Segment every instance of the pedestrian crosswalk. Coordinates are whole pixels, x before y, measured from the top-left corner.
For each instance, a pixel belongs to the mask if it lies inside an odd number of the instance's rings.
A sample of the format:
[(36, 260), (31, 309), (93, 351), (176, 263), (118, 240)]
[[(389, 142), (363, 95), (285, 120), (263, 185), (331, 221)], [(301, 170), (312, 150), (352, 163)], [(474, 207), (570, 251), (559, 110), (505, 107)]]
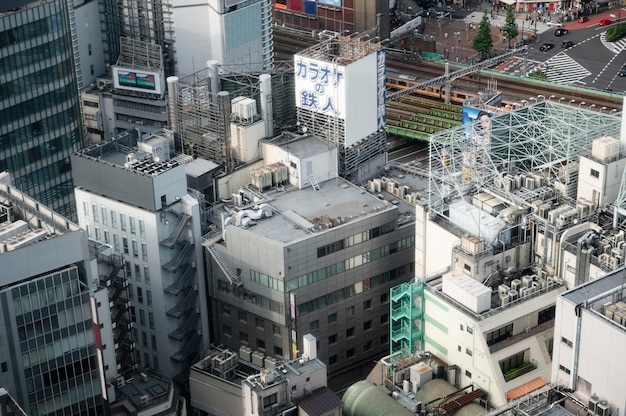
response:
[(549, 59), (541, 65), (541, 69), (550, 81), (565, 84), (570, 84), (578, 82), (592, 74), (592, 73), (577, 62), (564, 52), (560, 52)]
[(608, 42), (606, 39), (606, 32), (605, 32), (600, 35), (601, 42), (604, 46), (615, 54), (619, 54), (622, 50), (626, 49), (626, 38), (623, 38), (613, 42)]

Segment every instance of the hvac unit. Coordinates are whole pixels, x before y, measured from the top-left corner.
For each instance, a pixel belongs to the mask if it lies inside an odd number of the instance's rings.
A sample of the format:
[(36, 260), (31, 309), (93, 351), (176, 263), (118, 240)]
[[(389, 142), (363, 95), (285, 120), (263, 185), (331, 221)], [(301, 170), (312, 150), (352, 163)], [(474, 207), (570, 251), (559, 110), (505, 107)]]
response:
[(240, 96), (232, 100), (231, 101), (232, 114), (237, 118), (241, 120), (246, 120), (251, 121), (257, 116), (257, 112), (256, 101), (253, 99)]
[(613, 270), (617, 269), (619, 266), (619, 259), (616, 257), (611, 257), (613, 256), (609, 257), (608, 267)]
[(116, 378), (116, 382), (117, 388), (121, 388), (125, 386), (126, 385), (126, 381), (124, 377), (123, 376), (119, 376)]
[(515, 175), (515, 184), (517, 189), (521, 188), (522, 187), (523, 179), (524, 181), (524, 176), (520, 174), (521, 175)]
[(525, 297), (529, 294), (529, 289), (531, 289), (527, 287), (523, 287), (519, 290), (519, 294), (520, 298), (524, 298)]
[(595, 394), (592, 394), (589, 399), (588, 405), (589, 413), (593, 415), (595, 415), (597, 408), (597, 406), (600, 401), (599, 397)]
[(507, 294), (508, 297), (508, 292), (510, 289), (507, 285), (501, 284), (498, 287), (498, 291), (499, 295), (502, 295)]
[(539, 210), (538, 212), (539, 216), (545, 219), (549, 218), (548, 217), (548, 213), (549, 213), (552, 206), (552, 202), (548, 202), (539, 206)]
[(543, 289), (547, 287), (547, 281), (545, 278), (539, 277), (538, 279), (537, 277), (536, 283), (538, 284), (539, 288), (539, 289)]
[(266, 369), (262, 370), (260, 374), (260, 378), (263, 384), (267, 385), (273, 383), (274, 381), (274, 374), (272, 370)]
[(602, 400), (597, 404), (596, 411), (596, 415), (599, 416), (609, 416), (610, 414), (610, 407), (606, 401)]
[(514, 290), (519, 290), (522, 284), (520, 279), (513, 279), (511, 282), (511, 289)]
[(272, 369), (278, 362), (278, 360), (276, 358), (269, 356), (265, 358), (264, 367), (267, 369)]
[(534, 190), (535, 186), (535, 180), (531, 177), (526, 177), (524, 183), (524, 187), (529, 190)]
[(511, 290), (508, 292), (509, 296), (511, 302), (518, 299), (518, 291), (516, 290)]
[(533, 276), (523, 276), (522, 279), (522, 287), (529, 287), (533, 281)]
[(555, 284), (554, 278), (551, 276), (547, 276), (546, 279), (546, 287), (550, 288), (551, 287)]
[(265, 355), (263, 352), (259, 351), (254, 351), (252, 354), (252, 363), (257, 366), (259, 367), (263, 367), (264, 365), (264, 361)]
[(150, 396), (148, 395), (144, 395), (140, 397), (141, 406), (144, 407), (150, 405)]
[(500, 294), (499, 298), (500, 302), (500, 306), (504, 306), (508, 304), (510, 302), (510, 298), (509, 293), (505, 293), (507, 294)]
[(247, 346), (241, 346), (239, 349), (239, 355), (241, 359), (247, 362), (252, 362), (252, 349)]

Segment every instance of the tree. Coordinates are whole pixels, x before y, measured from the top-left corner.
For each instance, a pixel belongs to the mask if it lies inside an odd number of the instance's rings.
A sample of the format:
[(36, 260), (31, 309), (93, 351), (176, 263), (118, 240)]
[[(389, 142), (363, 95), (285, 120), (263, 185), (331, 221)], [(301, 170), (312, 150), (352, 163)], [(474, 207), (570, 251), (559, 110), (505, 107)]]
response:
[(515, 20), (515, 17), (512, 6), (509, 6), (507, 12), (505, 23), (502, 29), (502, 33), (506, 35), (508, 39), (509, 45), (509, 49), (511, 46), (511, 39), (516, 38), (519, 34)]
[(483, 58), (492, 50), (493, 46), (493, 41), (491, 35), (491, 31), (488, 19), (488, 15), (486, 9), (479, 25), (478, 31), (473, 41), (473, 49), (481, 54), (481, 58)]

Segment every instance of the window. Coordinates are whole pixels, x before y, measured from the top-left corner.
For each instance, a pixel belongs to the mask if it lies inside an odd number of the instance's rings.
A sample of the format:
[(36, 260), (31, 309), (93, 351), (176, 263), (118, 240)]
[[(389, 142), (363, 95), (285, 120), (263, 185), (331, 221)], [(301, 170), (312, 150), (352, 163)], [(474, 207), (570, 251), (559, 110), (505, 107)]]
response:
[(380, 316), (380, 321), (381, 325), (387, 324), (389, 320), (389, 314), (385, 313)]
[(126, 218), (124, 213), (120, 213), (120, 227), (122, 231), (126, 231)]
[(259, 328), (263, 329), (264, 327), (264, 320), (260, 318), (256, 317), (255, 320), (255, 324), (257, 328)]
[(149, 261), (148, 260), (148, 251), (146, 243), (143, 242), (141, 243), (142, 259), (145, 262)]
[(117, 223), (116, 212), (112, 210), (110, 211), (111, 225), (113, 228), (117, 228)]
[(110, 234), (108, 230), (104, 230), (104, 243), (106, 244), (110, 244)]
[(346, 329), (346, 338), (349, 338), (354, 337), (355, 333), (355, 328), (353, 327)]
[(133, 256), (136, 258), (138, 258), (138, 245), (137, 241), (133, 239), (132, 242), (132, 246)]
[(128, 240), (126, 236), (123, 236), (122, 240), (123, 242), (123, 253), (128, 255), (129, 253), (129, 249)]
[(380, 297), (380, 302), (381, 304), (385, 304), (389, 302), (389, 294), (387, 293), (382, 293)]
[(149, 267), (147, 266), (143, 266), (145, 284), (149, 286), (150, 284), (150, 276)]
[(274, 347), (274, 354), (280, 356), (282, 356), (283, 352), (282, 348), (275, 346)]
[(128, 292), (129, 300), (132, 301), (134, 300), (134, 296), (133, 287), (132, 285), (128, 285)]
[(246, 322), (247, 322), (247, 315), (245, 311), (239, 311), (238, 313), (238, 317), (239, 321)]
[(464, 328), (463, 324), (460, 324), (460, 330), (463, 331), (464, 329)]
[(462, 349), (461, 345), (458, 345), (457, 348), (458, 352), (461, 352), (462, 350)]
[(141, 282), (141, 270), (139, 265), (138, 264), (134, 264), (134, 269), (135, 277), (137, 281)]
[(311, 331), (316, 330), (319, 328), (319, 320), (313, 320), (315, 321), (311, 321), (309, 326), (311, 327), (309, 328)]
[(143, 303), (143, 292), (141, 287), (137, 287), (137, 299), (139, 303)]
[(244, 332), (240, 332), (240, 341), (246, 343), (248, 342), (248, 334)]
[(146, 293), (147, 305), (148, 307), (152, 307), (153, 306), (152, 301), (152, 295), (151, 290), (146, 289)]
[(222, 328), (222, 329), (224, 336), (230, 337), (232, 336), (231, 331), (231, 327), (227, 325), (223, 325)]
[(349, 317), (354, 316), (355, 312), (355, 307), (353, 306), (349, 306), (351, 307), (346, 308), (346, 316)]
[(337, 322), (337, 313), (333, 313), (329, 315), (328, 316), (328, 323), (333, 323)]
[(353, 358), (355, 354), (355, 348), (351, 348), (346, 351), (346, 356), (349, 360), (349, 358)]
[(89, 219), (89, 205), (87, 201), (83, 201), (83, 212), (84, 218)]
[(96, 226), (95, 229), (95, 240), (97, 241), (101, 241), (101, 237), (100, 228)]
[(151, 312), (148, 313), (149, 323), (149, 328), (154, 330), (155, 329), (155, 325), (154, 314)]
[(145, 231), (145, 224), (143, 219), (139, 219), (139, 225), (140, 237), (142, 238), (146, 238)]
[(328, 344), (331, 345), (335, 344), (337, 341), (337, 336), (338, 335), (334, 334), (328, 337)]
[[(139, 310), (140, 314), (140, 324), (143, 326), (147, 325), (146, 324), (145, 315), (145, 311), (142, 309)], [(140, 289), (139, 287), (138, 289)]]
[(225, 304), (222, 304), (222, 314), (227, 315), (225, 316), (230, 316), (230, 306)]
[(467, 326), (466, 329), (468, 333), (473, 334), (473, 328), (469, 326)]
[(561, 340), (561, 342), (566, 344), (567, 346), (572, 347), (573, 347), (573, 342), (564, 337), (562, 337)]
[(467, 348), (466, 349), (466, 354), (470, 356), (470, 358), (473, 354), (471, 349)]
[(467, 370), (466, 369), (465, 374), (468, 378), (471, 378), (472, 376), (471, 372)]
[(281, 327), (277, 325), (273, 324), (273, 334), (276, 335), (281, 335)]
[(372, 308), (372, 300), (370, 299), (371, 300), (366, 300), (363, 304), (363, 309), (366, 310), (371, 310)]
[(263, 407), (266, 408), (273, 405), (277, 403), (277, 393), (273, 393), (273, 394), (263, 397)]
[(259, 338), (257, 338), (257, 348), (265, 350), (265, 341)]
[(91, 56), (92, 54), (92, 46), (90, 43), (86, 46), (88, 46), (88, 55)]
[(599, 178), (600, 174), (599, 171), (595, 170), (596, 169), (591, 168), (590, 173), (591, 176), (595, 178)]
[(338, 356), (336, 355), (332, 355), (334, 356), (329, 357), (329, 365), (332, 365), (337, 364), (338, 360)]
[(464, 264), (464, 270), (468, 272), (471, 272), (471, 266), (467, 264)]
[(143, 346), (147, 348), (148, 344), (148, 337), (146, 332), (144, 331), (142, 331), (142, 342)]
[(136, 226), (135, 219), (133, 216), (129, 216), (129, 218), (130, 230), (131, 234), (135, 235), (136, 233)]
[(117, 253), (118, 251), (119, 253), (120, 249), (119, 235), (115, 234), (113, 235), (114, 249)]
[(153, 351), (157, 351), (157, 345), (156, 336), (153, 334), (151, 334), (151, 339), (152, 349)]
[(549, 321), (554, 319), (555, 317), (555, 305), (543, 310), (538, 313), (538, 325)]
[(108, 225), (107, 209), (103, 207), (101, 208), (102, 218), (102, 224), (106, 226), (107, 225)]
[(570, 370), (562, 365), (559, 365), (559, 369), (567, 374), (570, 374), (571, 372)]
[(372, 349), (372, 342), (373, 341), (369, 340), (364, 343), (364, 351), (368, 351)]
[(389, 342), (389, 338), (388, 334), (385, 334), (380, 337), (380, 343), (383, 345), (388, 343)]
[(510, 324), (495, 330), (487, 334), (486, 339), (487, 345), (490, 346), (502, 341), (513, 335), (512, 334), (513, 329), (513, 325), (511, 322)]
[(96, 222), (98, 222), (98, 209), (96, 204), (92, 204), (93, 221)]
[(372, 321), (370, 320), (363, 323), (363, 330), (366, 331), (371, 330), (372, 328)]
[(8, 371), (8, 367), (7, 362), (2, 362), (0, 368), (1, 366), (1, 371), (4, 373)]

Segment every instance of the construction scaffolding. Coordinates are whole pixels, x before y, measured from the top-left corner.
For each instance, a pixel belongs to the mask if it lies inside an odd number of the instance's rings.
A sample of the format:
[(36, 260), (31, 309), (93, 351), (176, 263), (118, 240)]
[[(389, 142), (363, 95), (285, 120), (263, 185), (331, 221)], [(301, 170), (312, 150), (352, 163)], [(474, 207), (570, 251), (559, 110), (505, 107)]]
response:
[(551, 183), (558, 192), (557, 198), (564, 202), (575, 203), (579, 156), (590, 156), (593, 140), (603, 136), (620, 137), (621, 119), (613, 115), (549, 101), (542, 101), (517, 110), (433, 135), (430, 141), (429, 186), (428, 204), (430, 211), (448, 219), (450, 204), (461, 199), (468, 199), (478, 192), (487, 192), (499, 197), (517, 207), (532, 209), (532, 202), (544, 198), (539, 194), (546, 189), (539, 186), (533, 187), (515, 186), (516, 177), (530, 176), (537, 185)]

